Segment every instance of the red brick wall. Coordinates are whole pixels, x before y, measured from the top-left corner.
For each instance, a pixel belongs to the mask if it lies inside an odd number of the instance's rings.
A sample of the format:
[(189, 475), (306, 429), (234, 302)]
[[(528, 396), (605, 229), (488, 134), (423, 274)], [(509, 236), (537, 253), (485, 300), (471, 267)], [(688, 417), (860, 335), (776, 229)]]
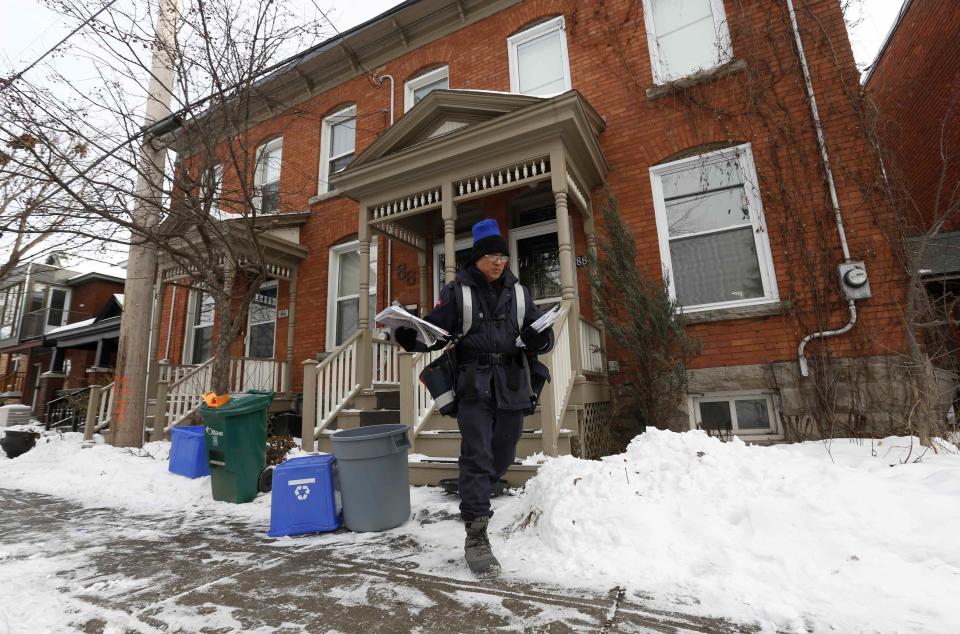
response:
[[(898, 185), (906, 187), (920, 214), (913, 219), (918, 227), (927, 227), (933, 219), (938, 182), (942, 174), (948, 191), (960, 183), (960, 2), (913, 1), (894, 32), (866, 85), (867, 96), (876, 104), (879, 117), (878, 132), (891, 155), (888, 166)], [(940, 152), (942, 130), (945, 137), (945, 148), (950, 154), (946, 172)], [(960, 229), (960, 220), (955, 219), (947, 229)]]
[[(795, 358), (798, 341), (811, 331), (839, 327), (847, 321), (846, 305), (837, 291), (836, 265), (842, 258), (788, 16), (780, 3), (752, 0), (725, 3), (735, 58), (745, 60), (746, 69), (660, 98), (648, 98), (645, 90), (653, 84), (640, 2), (530, 0), (393, 60), (375, 72), (392, 74), (397, 80), (394, 108), (402, 117), (404, 80), (430, 64), (448, 64), (451, 87), (509, 91), (507, 37), (543, 16), (565, 15), (572, 83), (607, 121), (600, 142), (610, 166), (608, 185), (618, 200), (619, 212), (637, 237), (640, 268), (651, 276), (661, 276), (661, 265), (648, 168), (691, 148), (709, 144), (752, 143), (779, 291), (787, 306), (781, 316), (693, 325), (689, 330), (703, 342), (703, 351), (693, 367), (767, 363)], [(875, 182), (876, 168), (855, 109), (858, 78), (839, 5), (835, 0), (799, 0), (798, 14), (839, 191), (852, 257), (866, 260), (874, 298), (860, 304), (860, 322), (852, 335), (829, 340), (835, 355), (888, 353), (903, 348), (898, 321), (901, 279), (877, 219), (885, 214), (866, 184)], [(301, 231), (301, 242), (311, 249), (300, 271), (295, 355), (298, 362), (325, 348), (329, 247), (357, 234), (357, 204), (339, 196), (310, 205), (308, 200), (316, 194), (322, 117), (349, 102), (357, 105), (357, 149), (359, 154), (385, 129), (389, 87), (376, 88), (362, 75), (253, 128), (250, 147), (281, 134), (284, 138), (280, 209), (290, 211), (309, 209), (314, 213)], [(416, 287), (403, 287), (394, 279), (393, 294), (406, 304), (419, 301)], [(398, 246), (394, 251), (394, 273), (402, 262), (417, 269), (414, 253)], [(378, 288), (385, 291), (385, 245), (380, 241)], [(575, 224), (576, 254), (586, 253), (586, 243), (579, 220)], [(505, 211), (491, 201), (491, 214), (507, 229)], [(581, 273), (579, 283), (584, 306), (588, 306), (589, 290)], [(602, 191), (593, 192), (597, 210), (605, 199)], [(285, 342), (285, 329), (278, 323), (278, 338)], [(226, 174), (225, 190), (236, 175)]]
[(114, 294), (123, 294), (124, 284), (101, 280), (93, 280), (81, 284), (72, 288), (69, 322), (81, 321), (96, 316), (104, 307)]

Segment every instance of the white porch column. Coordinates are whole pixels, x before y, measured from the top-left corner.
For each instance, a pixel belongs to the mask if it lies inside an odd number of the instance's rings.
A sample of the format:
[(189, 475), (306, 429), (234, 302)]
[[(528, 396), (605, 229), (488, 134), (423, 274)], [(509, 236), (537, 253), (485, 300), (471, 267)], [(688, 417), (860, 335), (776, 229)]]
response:
[(360, 202), (358, 235), (359, 243), (359, 273), (358, 328), (361, 334), (357, 358), (357, 379), (361, 389), (372, 389), (372, 341), (371, 318), (369, 307), (371, 248), (371, 231), (368, 221), (368, 209), (365, 201)]
[(441, 186), (442, 209), (441, 209), (444, 226), (445, 281), (447, 283), (453, 282), (455, 278), (456, 268), (455, 228), (457, 215), (456, 206), (453, 199), (454, 191), (452, 182), (444, 182)]
[(565, 154), (561, 151), (551, 152), (551, 185), (554, 193), (561, 280), (561, 294), (563, 302), (568, 306), (568, 330), (570, 341), (571, 369), (574, 376), (581, 378), (582, 363), (580, 358), (579, 309), (576, 293), (576, 273), (574, 256), (572, 248), (571, 229), (568, 203)]
[(286, 355), (284, 365), (281, 387), (283, 392), (288, 393), (292, 390), (293, 378), (293, 360), (295, 335), (296, 313), (298, 278), (299, 267), (293, 267), (289, 281), (289, 294)]

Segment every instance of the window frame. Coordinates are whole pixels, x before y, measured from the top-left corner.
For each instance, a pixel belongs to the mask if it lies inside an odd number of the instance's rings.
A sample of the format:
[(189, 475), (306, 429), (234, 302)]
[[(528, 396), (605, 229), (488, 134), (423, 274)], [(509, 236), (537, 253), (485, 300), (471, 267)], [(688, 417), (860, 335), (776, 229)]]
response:
[(563, 91), (549, 95), (534, 95), (542, 97), (548, 97), (563, 93), (572, 89), (572, 83), (569, 60), (564, 16), (560, 15), (530, 27), (507, 38), (510, 82), (510, 93), (521, 94), (520, 87), (518, 49), (521, 45), (549, 34), (554, 31), (560, 31), (560, 48), (563, 71), (564, 87)]
[[(4, 287), (0, 290), (0, 329), (9, 325), (10, 329), (9, 336), (0, 338), (4, 340), (18, 337), (20, 318), (23, 312), (22, 300), (24, 286), (22, 282), (18, 282)], [(9, 315), (11, 321), (6, 321), (6, 315)]]
[(206, 359), (196, 362), (193, 361), (197, 332), (198, 329), (205, 328), (211, 328), (211, 355), (213, 350), (213, 331), (216, 321), (216, 307), (214, 301), (213, 312), (213, 321), (209, 324), (201, 326), (197, 322), (197, 311), (204, 295), (212, 297), (212, 295), (200, 288), (192, 288), (188, 294), (186, 329), (184, 339), (182, 359), (185, 365), (193, 365), (202, 364)]
[[(356, 128), (357, 108), (356, 104), (352, 104), (330, 114), (323, 118), (321, 128), (320, 151), (320, 161), (318, 177), (318, 195), (333, 194), (337, 191), (330, 188), (328, 170), (330, 162), (351, 154), (356, 155)], [(350, 120), (354, 119), (354, 144), (352, 152), (345, 153), (335, 156), (330, 156), (329, 149), (332, 138), (332, 131), (333, 125)]]
[[(558, 235), (558, 223), (557, 219), (553, 219), (529, 225), (514, 228), (510, 229), (509, 238), (510, 260), (509, 267), (512, 273), (519, 279), (519, 264), (518, 241), (528, 238), (552, 234)], [(533, 301), (537, 306), (550, 306), (561, 302), (563, 295), (552, 298), (545, 298)], [(570, 241), (571, 253), (575, 253), (573, 222), (572, 216), (568, 216), (570, 231)], [(574, 288), (575, 296), (579, 299), (579, 284), (575, 283)]]
[[(680, 307), (681, 312), (685, 313), (768, 304), (779, 302), (779, 294), (773, 261), (752, 151), (752, 146), (750, 142), (653, 166), (649, 168), (663, 274), (669, 285), (668, 291), (672, 300), (678, 299), (670, 251), (670, 237), (662, 181), (662, 175), (686, 170), (694, 164), (737, 159), (743, 182), (743, 186), (750, 213), (750, 219), (764, 293), (762, 297), (692, 305)], [(683, 235), (684, 238), (727, 230), (721, 229), (707, 232)]]
[[(256, 157), (254, 177), (254, 189), (253, 204), (255, 213), (259, 215), (273, 215), (279, 212), (279, 186), (282, 176), (283, 136), (279, 136), (268, 141), (260, 145), (256, 151)], [(263, 187), (277, 182), (278, 190), (277, 200), (278, 202), (278, 208), (271, 211), (265, 212), (262, 209), (262, 191)], [(267, 154), (279, 148), (277, 177), (276, 181), (264, 182), (267, 164), (264, 158)]]
[[(336, 331), (339, 301), (353, 298), (353, 295), (338, 296), (340, 264), (339, 256), (354, 251), (359, 252), (360, 240), (354, 240), (332, 246), (329, 250), (327, 302), (326, 341), (326, 350), (331, 351), (337, 348)], [(372, 265), (368, 295), (376, 298), (377, 292), (377, 236), (372, 236), (370, 246)], [(374, 327), (373, 320), (374, 315), (370, 314), (371, 327)], [(355, 298), (359, 299), (359, 288)], [(373, 304), (376, 306), (376, 299)]]
[(442, 78), (447, 78), (447, 89), (451, 88), (450, 87), (449, 65), (442, 65), (406, 81), (404, 85), (404, 112), (409, 111), (415, 104), (414, 97), (416, 90), (433, 83)]
[[(699, 404), (705, 402), (711, 403), (722, 402), (728, 402), (731, 415), (731, 429), (729, 433), (731, 438), (735, 436), (747, 440), (773, 440), (780, 439), (784, 436), (782, 423), (779, 414), (779, 409), (775, 400), (777, 395), (769, 390), (730, 390), (688, 395), (688, 415), (691, 430), (702, 429), (701, 425)], [(737, 428), (736, 407), (732, 404), (738, 400), (764, 400), (767, 405), (767, 411), (771, 426), (769, 431), (742, 431)]]
[(689, 74), (675, 77), (669, 77), (664, 67), (657, 40), (656, 26), (653, 17), (652, 0), (643, 0), (644, 22), (650, 58), (650, 63), (653, 76), (654, 84), (661, 85), (682, 79), (698, 72), (708, 71), (733, 60), (733, 50), (728, 25), (722, 0), (709, 0), (712, 11), (714, 28), (716, 37), (715, 44), (724, 51), (719, 62), (695, 71)]
[(253, 305), (256, 300), (255, 296), (251, 301), (247, 309), (246, 330), (244, 345), (244, 356), (247, 358), (255, 358), (250, 355), (251, 337), (251, 333), (254, 326), (270, 323), (274, 324), (271, 346), (271, 354), (267, 357), (255, 357), (259, 359), (271, 360), (275, 358), (276, 352), (277, 329), (279, 297), (279, 285), (278, 280), (267, 280), (260, 285), (257, 295), (260, 291), (271, 288), (276, 288), (277, 291), (272, 320), (268, 320), (253, 322), (252, 314)]

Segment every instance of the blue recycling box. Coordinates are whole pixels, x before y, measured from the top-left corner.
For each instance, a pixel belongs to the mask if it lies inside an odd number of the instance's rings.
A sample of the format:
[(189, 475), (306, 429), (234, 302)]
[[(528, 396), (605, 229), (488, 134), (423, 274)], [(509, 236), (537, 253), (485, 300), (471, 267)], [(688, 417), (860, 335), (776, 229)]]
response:
[(342, 509), (337, 484), (336, 457), (331, 454), (291, 458), (274, 469), (272, 484), (271, 521), (268, 535), (272, 537), (336, 530), (342, 524)]
[(204, 434), (204, 426), (171, 427), (171, 449), (169, 459), (169, 471), (173, 473), (191, 478), (195, 478), (212, 475), (207, 460), (207, 455)]

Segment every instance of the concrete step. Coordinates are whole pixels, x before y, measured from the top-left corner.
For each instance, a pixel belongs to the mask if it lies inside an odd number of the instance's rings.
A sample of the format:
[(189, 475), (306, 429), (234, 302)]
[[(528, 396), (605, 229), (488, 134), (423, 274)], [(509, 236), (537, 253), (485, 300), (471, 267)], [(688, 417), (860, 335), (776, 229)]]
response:
[[(458, 431), (450, 430), (421, 432), (417, 437), (414, 445), (414, 453), (432, 456), (455, 458), (459, 456), (462, 436)], [(543, 452), (543, 439), (541, 430), (525, 429), (517, 446), (517, 458), (522, 459)], [(571, 453), (571, 440), (574, 434), (569, 431), (561, 431), (558, 438), (558, 454), (567, 455)]]
[[(458, 464), (456, 458), (433, 457), (423, 456), (417, 460), (409, 462), (409, 468), (408, 472), (411, 485), (418, 485), (439, 486), (439, 480), (458, 477)], [(531, 465), (513, 464), (504, 476), (511, 487), (520, 487), (535, 475), (538, 469), (538, 465)]]

